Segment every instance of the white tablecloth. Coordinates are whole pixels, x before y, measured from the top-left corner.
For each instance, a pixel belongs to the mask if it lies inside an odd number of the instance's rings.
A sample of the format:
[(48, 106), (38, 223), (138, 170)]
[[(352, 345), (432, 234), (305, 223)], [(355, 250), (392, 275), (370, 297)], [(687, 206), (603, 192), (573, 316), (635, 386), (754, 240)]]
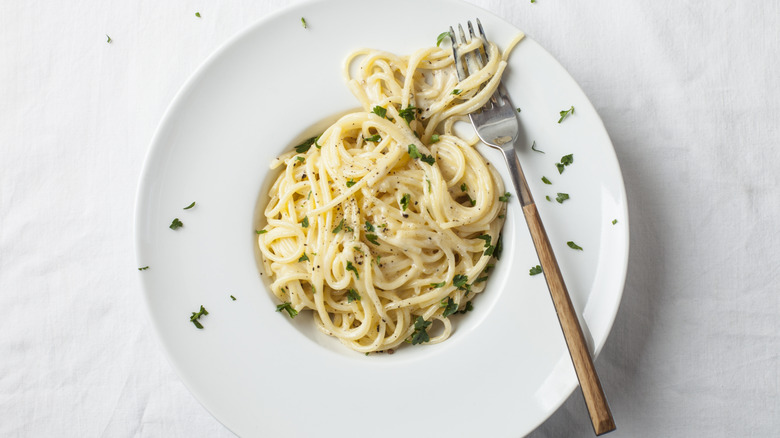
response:
[[(507, 19), (543, 45), (571, 72), (599, 111), (618, 153), (628, 193), (631, 225), (630, 265), (623, 301), (609, 340), (596, 363), (618, 425), (615, 437), (693, 437), (778, 436), (780, 429), (780, 190), (780, 1), (672, 1), (472, 0)], [(231, 35), (295, 0), (238, 0), (230, 2), (85, 0), (78, 2), (3, 2), (0, 11), (0, 436), (46, 437), (133, 436), (232, 436), (186, 390), (163, 356), (145, 314), (134, 258), (132, 230), (135, 189), (152, 134), (176, 91), (199, 64)], [(587, 437), (593, 434), (578, 390), (532, 437)]]

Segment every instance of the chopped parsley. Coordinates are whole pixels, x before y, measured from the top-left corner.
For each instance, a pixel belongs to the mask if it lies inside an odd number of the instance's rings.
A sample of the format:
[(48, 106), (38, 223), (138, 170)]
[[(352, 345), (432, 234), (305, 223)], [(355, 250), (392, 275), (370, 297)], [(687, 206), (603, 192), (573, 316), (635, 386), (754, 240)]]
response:
[(408, 152), (409, 156), (413, 159), (418, 159), (431, 165), (435, 164), (435, 158), (431, 155), (421, 154), (415, 144), (410, 144), (408, 147)]
[(209, 314), (207, 310), (205, 309), (203, 305), (202, 306), (201, 304), (199, 312), (192, 312), (192, 314), (190, 318), (190, 321), (199, 329), (203, 329), (203, 325), (199, 322), (199, 318), (202, 316), (208, 315)]
[(191, 204), (184, 208), (182, 209), (187, 210), (193, 208), (195, 206), (196, 202), (193, 201)]
[(572, 164), (573, 162), (573, 154), (570, 154), (563, 156), (560, 161), (563, 165), (568, 166)]
[(107, 43), (109, 43), (109, 45), (112, 41), (111, 37), (106, 34), (107, 39)]
[(358, 271), (354, 266), (351, 261), (348, 261), (346, 266), (346, 270), (351, 271), (353, 271), (356, 277), (356, 279), (359, 279), (359, 275)]
[(304, 29), (308, 28), (307, 22), (306, 21), (304, 17), (301, 17), (301, 22), (302, 26)]
[(546, 197), (545, 195), (546, 200), (547, 200), (551, 202), (552, 202), (552, 200), (548, 194)]
[(354, 301), (361, 301), (361, 297), (356, 290), (352, 289), (349, 289), (347, 293), (348, 303), (350, 303)]
[(575, 243), (572, 241), (568, 241), (567, 244), (570, 248), (577, 250), (583, 250), (583, 248), (579, 246)]
[(447, 317), (453, 314), (457, 311), (458, 307), (458, 306), (450, 296), (446, 300), (442, 300), (441, 304), (444, 309), (444, 311), (442, 315), (443, 317)]
[(519, 108), (516, 108), (516, 110), (519, 114), (521, 112), (521, 108), (517, 107)]
[(446, 284), (446, 282), (442, 282), (438, 283), (431, 283), (430, 286), (432, 288), (440, 288), (445, 286)]
[(236, 301), (236, 298), (232, 295), (230, 295), (230, 297), (232, 301)]
[(377, 143), (381, 141), (381, 136), (378, 134), (376, 134), (370, 137), (365, 137), (364, 140), (368, 142), (372, 142)]
[(378, 236), (375, 234), (366, 234), (366, 239), (371, 243), (378, 246), (381, 244), (378, 241)]
[(471, 301), (468, 301), (466, 305), (464, 309), (455, 313), (459, 314), (464, 314), (468, 312), (473, 310), (473, 306)]
[(477, 239), (481, 239), (485, 241), (485, 248), (488, 248), (490, 245), (492, 238), (491, 236), (487, 234), (484, 234), (479, 236), (478, 235)]
[(475, 280), (474, 283), (478, 283), (486, 281), (488, 278), (487, 274), (486, 276), (480, 277)]
[(431, 137), (430, 142), (431, 144), (436, 143), (440, 141), (440, 136), (437, 134), (433, 134)]
[(613, 219), (612, 223), (613, 225), (617, 224), (618, 220), (617, 219)]
[(441, 32), (437, 37), (436, 42), (436, 46), (439, 47), (442, 41), (450, 35), (449, 32)]
[(303, 228), (308, 228), (309, 224), (309, 221), (307, 216), (305, 216), (300, 223)]
[(435, 159), (432, 155), (428, 155), (422, 154), (420, 160), (430, 165), (432, 165), (435, 163)]
[(458, 274), (454, 276), (453, 281), (453, 285), (458, 288), (461, 289), (465, 286), (469, 278), (465, 275)]
[(489, 244), (483, 253), (483, 255), (488, 256), (492, 256), (495, 251), (495, 246)]
[(340, 232), (344, 226), (345, 221), (346, 220), (342, 218), (340, 222), (332, 231), (333, 234), (336, 234)]
[(415, 118), (415, 114), (420, 111), (419, 109), (415, 107), (410, 105), (409, 107), (399, 110), (399, 116), (404, 119), (407, 123), (408, 125)]
[(139, 271), (148, 270), (149, 268), (149, 266), (146, 266), (138, 268)]
[(510, 192), (506, 192), (505, 194), (499, 197), (499, 201), (504, 202), (509, 202), (510, 196), (511, 198), (511, 194)]
[(459, 94), (463, 91), (460, 89), (454, 89), (451, 93), (451, 94), (456, 95), (461, 95)]
[(298, 262), (310, 261), (310, 260), (305, 252), (304, 252), (302, 256), (298, 259)]
[(555, 163), (557, 169), (558, 169), (560, 175), (564, 170), (564, 165), (561, 163)]
[(201, 18), (201, 14), (198, 12), (196, 12), (195, 15), (196, 17)]
[(536, 152), (542, 153), (544, 154), (545, 152), (539, 149), (536, 149), (536, 145), (534, 140), (531, 147), (531, 149)]
[(546, 184), (551, 185), (552, 183), (544, 176), (540, 179)]
[(170, 229), (175, 230), (182, 227), (183, 225), (183, 223), (177, 218), (175, 218), (169, 227)]
[(468, 187), (466, 183), (463, 183), (460, 187), (461, 191), (466, 192), (468, 191)]
[(418, 316), (415, 322), (414, 327), (415, 329), (412, 335), (411, 344), (414, 345), (430, 341), (430, 338), (426, 330), (432, 323), (432, 322), (424, 320), (422, 316)]
[(357, 183), (351, 178), (350, 180), (346, 182), (346, 187), (349, 188), (355, 185)]
[(387, 109), (380, 106), (375, 106), (372, 111), (372, 112), (382, 118), (386, 118)]
[(263, 234), (267, 233), (268, 231), (264, 229), (260, 229), (262, 230), (256, 230), (256, 234), (260, 235)]
[(293, 308), (290, 302), (284, 302), (284, 303), (276, 306), (276, 310), (277, 312), (281, 312), (283, 310), (287, 312), (290, 318), (293, 318), (298, 315), (298, 311)]
[(542, 273), (542, 269), (540, 265), (536, 265), (536, 266), (531, 268), (529, 271), (529, 275), (533, 276)]
[(567, 110), (561, 111), (560, 112), (560, 118), (558, 121), (559, 124), (566, 118), (570, 115), (574, 113), (574, 108), (572, 105), (571, 108)]
[(409, 156), (413, 159), (418, 159), (422, 156), (417, 148), (415, 144), (409, 144), (408, 148), (408, 152)]
[(294, 148), (297, 153), (304, 153), (308, 151), (318, 138), (318, 136), (316, 136), (305, 140)]
[(401, 206), (403, 211), (406, 211), (408, 207), (411, 200), (411, 195), (407, 193), (405, 193), (402, 197), (400, 201)]
[(494, 253), (494, 257), (498, 260), (500, 260), (501, 255), (503, 248), (503, 242), (502, 235), (499, 235), (499, 237), (496, 243)]
[(371, 232), (375, 231), (375, 227), (368, 221), (365, 221), (365, 227), (366, 231)]
[(305, 163), (305, 157), (303, 156), (297, 156), (295, 157), (296, 161), (303, 163), (304, 161)]
[(564, 201), (570, 199), (570, 197), (568, 194), (564, 193), (558, 193), (556, 199), (557, 202), (562, 204)]

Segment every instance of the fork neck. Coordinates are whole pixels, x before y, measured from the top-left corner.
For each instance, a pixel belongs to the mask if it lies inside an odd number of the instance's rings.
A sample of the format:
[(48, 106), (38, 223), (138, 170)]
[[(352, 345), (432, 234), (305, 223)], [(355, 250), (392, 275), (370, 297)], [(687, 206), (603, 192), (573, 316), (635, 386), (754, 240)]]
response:
[(508, 166), (516, 194), (522, 206), (533, 204), (534, 200), (529, 188), (516, 153), (513, 144), (512, 146), (508, 145), (506, 148), (502, 148), (503, 154)]

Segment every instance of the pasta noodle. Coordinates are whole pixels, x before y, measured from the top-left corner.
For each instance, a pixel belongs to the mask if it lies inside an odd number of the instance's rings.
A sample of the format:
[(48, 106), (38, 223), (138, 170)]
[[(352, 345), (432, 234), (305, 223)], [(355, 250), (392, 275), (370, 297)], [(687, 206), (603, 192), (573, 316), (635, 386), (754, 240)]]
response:
[(435, 343), (448, 339), (453, 330), (450, 314), (471, 310), (471, 300), (484, 289), (489, 265), (499, 246), (506, 203), (499, 200), (505, 192), (500, 176), (474, 147), (478, 138), (464, 139), (454, 134), (454, 123), (482, 106), (497, 87), (507, 62), (494, 43), (484, 48), (477, 39), (466, 50), (488, 50), (490, 60), (481, 71), (459, 82), (449, 52), (437, 47), (422, 49), (407, 57), (365, 48), (354, 52), (346, 60), (343, 73), (348, 86), (364, 110), (345, 115), (320, 135), (275, 159), (270, 166), (282, 170), (271, 189), (265, 213), (267, 224), (257, 239), (266, 271), (272, 278), (271, 290), (292, 315), (311, 308), (317, 327), (357, 352), (382, 351), (397, 347), (405, 341)]

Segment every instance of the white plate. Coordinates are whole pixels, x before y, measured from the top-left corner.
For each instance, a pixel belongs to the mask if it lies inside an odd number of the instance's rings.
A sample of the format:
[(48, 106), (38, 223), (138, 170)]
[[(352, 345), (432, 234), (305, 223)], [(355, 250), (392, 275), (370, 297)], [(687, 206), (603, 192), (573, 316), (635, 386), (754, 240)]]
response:
[[(222, 423), (240, 436), (465, 436), (515, 437), (530, 432), (560, 406), (577, 384), (543, 276), (529, 276), (528, 270), (539, 263), (514, 195), (504, 230), (505, 249), (484, 293), (474, 300), (475, 310), (457, 320), (454, 336), (443, 344), (400, 348), (394, 355), (359, 355), (318, 334), (306, 313), (293, 320), (275, 310), (276, 303), (259, 273), (255, 245), (258, 201), (262, 199), (269, 161), (340, 114), (358, 106), (341, 79), (342, 62), (349, 52), (364, 45), (404, 54), (434, 43), (437, 35), (452, 24), (480, 18), (490, 38), (502, 47), (519, 31), (492, 14), (468, 4), (449, 0), (396, 0), (390, 6), (363, 0), (328, 0), (299, 5), (266, 18), (227, 43), (199, 69), (176, 96), (153, 139), (138, 191), (135, 231), (138, 264), (150, 269), (139, 272), (152, 321), (173, 366), (198, 400)], [(628, 258), (628, 219), (624, 187), (613, 147), (595, 109), (568, 73), (534, 41), (527, 37), (512, 54), (505, 78), (525, 129), (525, 144), (535, 143), (544, 155), (525, 148), (519, 153), (574, 302), (584, 319), (591, 348), (598, 352), (607, 338), (621, 298)], [(205, 328), (197, 330), (188, 317), (202, 305), (210, 312), (200, 320)], [(572, 152), (575, 162), (559, 175), (553, 163)], [(501, 170), (507, 187), (511, 187), (500, 156), (488, 149), (484, 153)], [(563, 204), (544, 200), (560, 191), (572, 197)], [(575, 113), (559, 125), (558, 112), (574, 105)], [(168, 227), (178, 217), (185, 225), (175, 232)], [(585, 250), (573, 251), (565, 243), (572, 239)], [(546, 176), (555, 184), (543, 185), (541, 176)], [(181, 210), (195, 200), (195, 208)]]

